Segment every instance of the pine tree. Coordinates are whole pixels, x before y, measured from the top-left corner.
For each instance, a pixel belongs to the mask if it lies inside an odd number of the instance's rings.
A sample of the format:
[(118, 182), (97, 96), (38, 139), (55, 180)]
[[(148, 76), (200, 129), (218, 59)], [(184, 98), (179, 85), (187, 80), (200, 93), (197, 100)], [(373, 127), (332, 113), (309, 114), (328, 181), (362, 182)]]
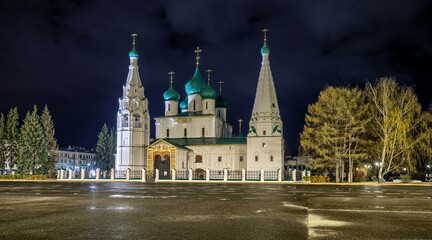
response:
[(308, 155), (313, 157), (313, 164), (315, 168), (334, 168), (335, 172), (336, 182), (343, 180), (344, 167), (346, 160), (349, 164), (349, 175), (348, 180), (352, 182), (353, 160), (364, 157), (363, 149), (360, 144), (363, 142), (362, 135), (365, 131), (366, 118), (365, 117), (366, 107), (362, 106), (362, 94), (361, 90), (357, 88), (351, 89), (343, 87), (328, 87), (320, 93), (318, 101), (308, 107), (308, 112), (306, 116), (304, 129), (300, 136), (301, 154)]
[(55, 137), (55, 133), (54, 124), (49, 110), (46, 104), (41, 115), (41, 123), (47, 147), (48, 159), (49, 165), (49, 169), (50, 171), (54, 171), (56, 162), (58, 158), (56, 152), (58, 148), (57, 143), (57, 141)]
[(17, 159), (17, 154), (19, 130), (18, 131), (19, 121), (19, 114), (17, 109), (16, 107), (11, 109), (10, 110), (7, 117), (7, 118), (5, 130), (5, 153), (6, 161), (8, 161), (10, 170), (15, 166)]
[(5, 151), (6, 133), (5, 130), (5, 121), (3, 113), (0, 113), (0, 169), (3, 170), (5, 169), (6, 156)]
[(50, 167), (50, 163), (48, 157), (47, 149), (47, 145), (40, 120), (40, 119), (37, 113), (37, 108), (38, 107), (34, 106), (33, 113), (27, 112), (26, 116), (20, 129), (20, 133), (18, 141), (18, 159), (17, 164), (20, 172), (26, 174), (32, 173), (37, 174), (46, 174)]
[(102, 171), (107, 171), (111, 169), (114, 165), (115, 140), (115, 136), (114, 131), (113, 129), (109, 130), (109, 129), (105, 123), (102, 127), (101, 131), (98, 135), (98, 139), (96, 147), (96, 151), (97, 165)]

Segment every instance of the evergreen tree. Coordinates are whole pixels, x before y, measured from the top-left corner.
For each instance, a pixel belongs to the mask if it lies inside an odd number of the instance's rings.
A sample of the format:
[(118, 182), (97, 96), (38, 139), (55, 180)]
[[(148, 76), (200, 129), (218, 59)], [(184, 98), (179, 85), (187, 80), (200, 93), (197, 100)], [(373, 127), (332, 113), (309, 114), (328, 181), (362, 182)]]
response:
[(41, 123), (46, 143), (48, 156), (49, 168), (50, 171), (54, 171), (56, 162), (58, 158), (56, 154), (56, 150), (58, 149), (56, 137), (55, 139), (55, 133), (54, 124), (49, 110), (46, 104), (41, 115)]
[(5, 130), (5, 157), (7, 162), (8, 160), (10, 169), (11, 171), (12, 169), (16, 163), (17, 159), (17, 154), (19, 130), (18, 131), (19, 121), (19, 114), (17, 109), (16, 107), (11, 109), (10, 110), (7, 117), (7, 118)]
[(315, 168), (334, 168), (335, 172), (336, 182), (343, 180), (344, 167), (345, 162), (349, 162), (348, 181), (352, 181), (352, 175), (354, 161), (365, 157), (364, 148), (362, 147), (366, 121), (365, 114), (367, 109), (363, 103), (362, 91), (356, 87), (352, 89), (344, 87), (328, 87), (320, 93), (318, 101), (308, 107), (308, 112), (306, 116), (304, 129), (300, 136), (301, 154), (313, 156), (313, 164)]
[(101, 131), (98, 135), (98, 139), (96, 147), (96, 151), (97, 165), (102, 171), (107, 171), (114, 167), (114, 163), (115, 143), (115, 136), (114, 131), (113, 129), (109, 130), (109, 129), (105, 123), (102, 127)]
[(6, 135), (5, 128), (5, 121), (3, 113), (0, 113), (0, 169), (4, 170), (5, 168), (6, 157), (5, 150)]
[(20, 129), (20, 133), (18, 141), (19, 145), (18, 150), (18, 159), (17, 164), (20, 172), (26, 174), (32, 173), (37, 174), (46, 174), (50, 168), (51, 163), (49, 162), (47, 149), (47, 145), (44, 134), (40, 119), (37, 113), (37, 108), (38, 107), (34, 106), (33, 113), (27, 112), (26, 116)]

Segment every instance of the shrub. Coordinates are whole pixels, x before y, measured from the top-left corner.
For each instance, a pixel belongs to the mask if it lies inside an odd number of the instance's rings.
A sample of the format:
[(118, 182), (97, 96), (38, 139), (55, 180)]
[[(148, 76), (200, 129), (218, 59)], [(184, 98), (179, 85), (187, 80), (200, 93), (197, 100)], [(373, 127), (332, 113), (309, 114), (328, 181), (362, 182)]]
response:
[(43, 175), (42, 174), (38, 175), (32, 175), (28, 176), (28, 178), (26, 179), (33, 180), (45, 180), (49, 177), (47, 175)]
[(403, 176), (402, 174), (401, 181), (402, 183), (406, 183), (410, 182), (411, 178), (412, 177), (408, 174), (404, 174)]
[(26, 179), (27, 177), (27, 175), (21, 174), (14, 174), (16, 175), (8, 174), (3, 174), (5, 175), (0, 175), (0, 179)]
[(311, 183), (321, 183), (330, 182), (330, 178), (325, 176), (311, 176), (310, 179)]
[(311, 181), (311, 177), (309, 176), (304, 176), (303, 179), (303, 181)]

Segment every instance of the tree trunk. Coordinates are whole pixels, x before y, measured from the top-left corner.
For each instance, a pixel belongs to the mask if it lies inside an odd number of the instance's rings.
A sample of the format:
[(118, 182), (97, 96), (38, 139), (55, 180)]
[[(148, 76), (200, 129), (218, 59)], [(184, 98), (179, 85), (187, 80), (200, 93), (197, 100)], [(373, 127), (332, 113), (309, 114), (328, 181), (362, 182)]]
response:
[(341, 160), (341, 170), (340, 168), (341, 173), (340, 174), (342, 184), (344, 181), (345, 165), (345, 161), (343, 160)]
[(336, 183), (339, 183), (339, 160), (336, 161), (335, 174), (336, 174), (335, 179)]
[(348, 178), (348, 182), (351, 183), (353, 182), (353, 161), (350, 157), (349, 159), (349, 167)]

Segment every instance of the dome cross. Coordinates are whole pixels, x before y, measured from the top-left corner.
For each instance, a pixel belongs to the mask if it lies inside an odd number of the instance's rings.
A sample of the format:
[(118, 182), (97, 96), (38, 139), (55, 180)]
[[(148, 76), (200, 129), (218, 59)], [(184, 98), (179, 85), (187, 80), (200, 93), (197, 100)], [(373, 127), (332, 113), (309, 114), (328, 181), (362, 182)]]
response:
[(208, 73), (208, 84), (210, 84), (211, 74), (211, 72), (214, 70), (210, 69), (206, 69), (208, 70), (204, 70)]
[(266, 28), (265, 27), (262, 31), (264, 34), (264, 44), (266, 44), (267, 38), (267, 32), (270, 30)]
[(172, 87), (173, 83), (173, 77), (175, 73), (176, 72), (171, 71), (167, 74), (170, 76), (170, 87)]
[(221, 96), (222, 90), (222, 84), (225, 82), (222, 81), (217, 82), (219, 85), (219, 90)]
[(196, 54), (196, 66), (198, 67), (199, 64), (200, 54), (202, 51), (198, 46), (195, 51), (194, 49), (194, 51)]
[(133, 49), (135, 49), (136, 39), (137, 34), (136, 33), (132, 33), (134, 34), (131, 34), (132, 38), (133, 42), (132, 40), (133, 45)]

